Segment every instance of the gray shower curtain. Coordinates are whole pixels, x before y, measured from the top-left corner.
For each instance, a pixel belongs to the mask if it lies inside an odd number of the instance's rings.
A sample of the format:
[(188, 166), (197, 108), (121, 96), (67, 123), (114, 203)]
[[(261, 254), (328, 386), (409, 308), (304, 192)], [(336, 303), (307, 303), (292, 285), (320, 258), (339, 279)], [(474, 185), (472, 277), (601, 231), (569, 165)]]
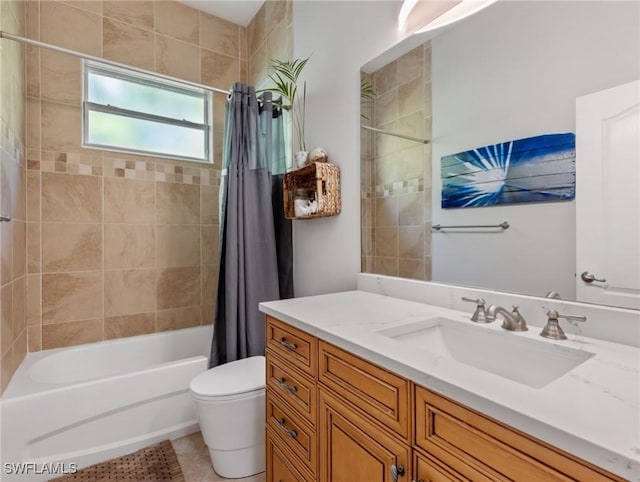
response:
[(265, 348), (265, 319), (258, 309), (258, 302), (293, 297), (293, 274), (291, 221), (285, 219), (282, 204), (282, 178), (288, 163), (282, 109), (274, 109), (270, 92), (265, 92), (261, 99), (257, 98), (253, 87), (240, 83), (235, 83), (227, 101), (223, 147), (223, 166), (220, 189), (220, 232), (218, 288), (210, 362), (210, 367), (250, 356), (263, 355)]

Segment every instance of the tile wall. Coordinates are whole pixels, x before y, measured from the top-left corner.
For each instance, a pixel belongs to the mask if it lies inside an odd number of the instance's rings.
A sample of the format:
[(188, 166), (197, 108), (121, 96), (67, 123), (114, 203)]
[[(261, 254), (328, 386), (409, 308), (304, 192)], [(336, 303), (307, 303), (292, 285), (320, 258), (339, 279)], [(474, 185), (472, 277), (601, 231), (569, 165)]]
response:
[(267, 88), (273, 85), (267, 76), (269, 71), (269, 64), (272, 59), (285, 60), (291, 60), (293, 56), (293, 2), (289, 0), (268, 0), (261, 7), (247, 27), (247, 34), (249, 65), (248, 81), (258, 89)]
[[(428, 145), (387, 135), (365, 131), (362, 136), (361, 160), (362, 200), (362, 272), (373, 273), (427, 280), (431, 280), (431, 149)], [(365, 106), (363, 113), (370, 119), (362, 121), (377, 128), (419, 138), (427, 139), (431, 138), (431, 122), (430, 43), (422, 45), (367, 76), (378, 94), (372, 104)]]
[[(214, 94), (215, 154), (213, 165), (81, 148), (81, 60), (44, 49), (27, 47), (26, 117), (27, 177), (26, 237), (27, 241), (26, 312), (29, 351), (34, 351), (212, 323), (217, 279), (218, 219), (218, 187), (220, 175), (221, 140), (225, 95)], [(46, 1), (26, 1), (26, 34), (33, 39), (225, 90), (238, 80), (246, 81), (248, 73), (247, 29), (173, 1)]]
[[(26, 288), (26, 221), (25, 184), (26, 177), (24, 111), (24, 79), (25, 49), (21, 44), (8, 40), (1, 40), (0, 45), (0, 216), (11, 217), (11, 222), (0, 222), (0, 397), (17, 368), (27, 353), (27, 334), (25, 318)], [(20, 1), (2, 0), (0, 4), (0, 29), (23, 36), (25, 20), (24, 4)]]

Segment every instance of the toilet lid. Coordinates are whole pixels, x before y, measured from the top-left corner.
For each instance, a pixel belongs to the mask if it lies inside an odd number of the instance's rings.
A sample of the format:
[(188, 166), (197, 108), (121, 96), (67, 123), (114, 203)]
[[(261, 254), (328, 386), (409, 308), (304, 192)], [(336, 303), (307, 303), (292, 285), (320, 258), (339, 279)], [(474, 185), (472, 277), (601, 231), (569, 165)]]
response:
[(265, 356), (256, 356), (227, 363), (210, 369), (194, 378), (190, 384), (190, 389), (194, 395), (202, 397), (219, 397), (245, 393), (255, 391), (260, 389), (264, 389), (266, 380), (265, 371)]

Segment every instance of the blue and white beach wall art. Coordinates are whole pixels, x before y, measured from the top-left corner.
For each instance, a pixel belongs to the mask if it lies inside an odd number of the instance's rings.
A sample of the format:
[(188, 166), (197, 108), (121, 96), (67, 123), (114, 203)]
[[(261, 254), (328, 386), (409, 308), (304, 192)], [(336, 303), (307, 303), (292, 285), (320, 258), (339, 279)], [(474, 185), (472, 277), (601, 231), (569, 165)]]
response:
[(543, 135), (490, 145), (447, 156), (441, 157), (442, 200), (441, 208), (454, 208), (488, 206), (502, 204), (559, 201), (572, 200), (575, 196), (575, 134), (571, 133)]

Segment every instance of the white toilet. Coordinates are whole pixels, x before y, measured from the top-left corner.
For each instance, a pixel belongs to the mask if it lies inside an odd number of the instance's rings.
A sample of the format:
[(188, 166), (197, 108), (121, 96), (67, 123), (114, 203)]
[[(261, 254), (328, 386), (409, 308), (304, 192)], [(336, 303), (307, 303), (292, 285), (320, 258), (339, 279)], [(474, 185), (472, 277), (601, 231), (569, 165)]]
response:
[(265, 471), (265, 356), (255, 356), (215, 367), (195, 377), (190, 384), (191, 393), (194, 400), (203, 438), (208, 448), (214, 470), (217, 474), (226, 478), (242, 478)]

